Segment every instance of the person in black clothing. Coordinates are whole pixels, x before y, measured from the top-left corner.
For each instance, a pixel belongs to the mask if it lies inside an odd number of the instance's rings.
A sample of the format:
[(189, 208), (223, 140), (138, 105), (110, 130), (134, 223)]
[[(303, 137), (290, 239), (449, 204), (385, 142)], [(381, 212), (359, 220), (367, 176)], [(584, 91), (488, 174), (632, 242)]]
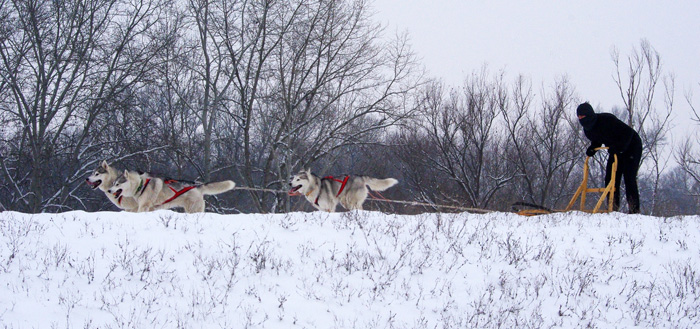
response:
[(639, 213), (640, 209), (639, 194), (636, 178), (640, 164), (642, 151), (642, 142), (637, 132), (612, 114), (608, 113), (596, 113), (588, 102), (578, 105), (577, 114), (580, 123), (583, 127), (585, 136), (592, 142), (586, 151), (586, 156), (594, 156), (596, 148), (604, 144), (608, 147), (609, 155), (606, 168), (605, 185), (610, 182), (612, 166), (614, 159), (613, 154), (617, 154), (618, 160), (618, 165), (616, 173), (615, 190), (613, 198), (613, 210), (618, 211), (620, 202), (620, 181), (624, 175), (626, 195), (630, 213)]

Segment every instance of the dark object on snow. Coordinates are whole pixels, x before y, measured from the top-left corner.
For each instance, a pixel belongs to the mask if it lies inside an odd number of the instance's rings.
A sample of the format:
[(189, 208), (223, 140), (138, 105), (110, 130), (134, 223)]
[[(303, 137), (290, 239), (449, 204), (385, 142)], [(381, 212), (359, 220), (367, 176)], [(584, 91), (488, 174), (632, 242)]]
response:
[(638, 186), (636, 178), (640, 163), (642, 151), (642, 142), (636, 131), (612, 114), (608, 113), (595, 113), (589, 103), (583, 103), (576, 108), (579, 121), (584, 128), (584, 133), (591, 142), (585, 154), (595, 153), (594, 149), (603, 145), (608, 146), (610, 155), (607, 162), (605, 183), (610, 182), (612, 164), (614, 160), (612, 154), (617, 154), (619, 161), (616, 176), (613, 211), (619, 210), (620, 196), (619, 191), (621, 179), (624, 176), (626, 197), (630, 213), (639, 213), (640, 207)]

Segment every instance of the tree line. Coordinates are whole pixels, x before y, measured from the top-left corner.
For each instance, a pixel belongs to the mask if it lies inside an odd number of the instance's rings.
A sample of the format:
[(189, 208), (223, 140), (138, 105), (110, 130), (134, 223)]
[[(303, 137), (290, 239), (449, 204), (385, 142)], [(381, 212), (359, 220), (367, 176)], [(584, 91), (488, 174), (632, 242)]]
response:
[[(56, 212), (76, 209), (99, 210), (113, 209), (104, 196), (85, 187), (84, 178), (104, 159), (121, 168), (137, 169), (193, 181), (232, 179), (242, 186), (285, 191), (290, 176), (307, 167), (321, 174), (363, 174), (400, 179), (400, 185), (386, 193), (389, 198), (508, 211), (513, 201), (526, 201), (556, 208), (567, 202), (580, 180), (585, 142), (573, 110), (580, 100), (566, 76), (538, 87), (527, 77), (508, 78), (505, 72), (476, 67), (460, 86), (448, 86), (424, 73), (404, 34), (388, 38), (372, 17), (370, 2), (363, 0), (260, 0), (82, 0), (78, 1), (0, 0), (0, 209), (30, 212)], [(644, 40), (629, 55), (611, 54), (622, 106), (610, 110), (639, 130), (646, 148), (640, 177), (643, 212), (659, 215), (699, 212), (700, 171), (697, 139), (690, 139), (672, 151), (669, 140), (674, 97), (673, 77), (663, 71), (660, 55)], [(310, 209), (302, 202), (283, 193), (241, 189), (210, 200), (211, 212), (284, 212)], [(406, 213), (441, 210), (434, 208), (371, 204), (371, 208)], [(600, 183), (604, 159), (597, 159), (593, 174)], [(690, 93), (685, 98), (700, 125)]]

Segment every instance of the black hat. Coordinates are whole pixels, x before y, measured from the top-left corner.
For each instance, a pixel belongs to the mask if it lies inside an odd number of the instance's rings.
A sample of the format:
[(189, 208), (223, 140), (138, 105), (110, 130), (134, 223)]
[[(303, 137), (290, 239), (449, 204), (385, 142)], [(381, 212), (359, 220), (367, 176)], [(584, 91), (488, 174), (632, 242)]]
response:
[(597, 120), (597, 115), (590, 104), (586, 102), (581, 104), (577, 107), (577, 116), (584, 116), (584, 118), (578, 120), (582, 126), (583, 126), (584, 130), (590, 130), (595, 124)]

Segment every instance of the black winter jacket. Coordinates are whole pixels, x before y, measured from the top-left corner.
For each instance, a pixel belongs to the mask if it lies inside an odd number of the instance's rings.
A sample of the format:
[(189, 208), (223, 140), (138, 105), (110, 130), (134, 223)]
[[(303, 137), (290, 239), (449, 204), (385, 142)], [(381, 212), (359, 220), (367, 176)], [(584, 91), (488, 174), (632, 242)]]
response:
[(612, 114), (608, 113), (598, 113), (595, 124), (588, 130), (584, 129), (585, 136), (591, 141), (591, 147), (599, 147), (603, 144), (609, 148), (609, 153), (614, 153), (618, 154), (626, 152), (634, 141), (641, 144), (641, 140), (636, 131)]

